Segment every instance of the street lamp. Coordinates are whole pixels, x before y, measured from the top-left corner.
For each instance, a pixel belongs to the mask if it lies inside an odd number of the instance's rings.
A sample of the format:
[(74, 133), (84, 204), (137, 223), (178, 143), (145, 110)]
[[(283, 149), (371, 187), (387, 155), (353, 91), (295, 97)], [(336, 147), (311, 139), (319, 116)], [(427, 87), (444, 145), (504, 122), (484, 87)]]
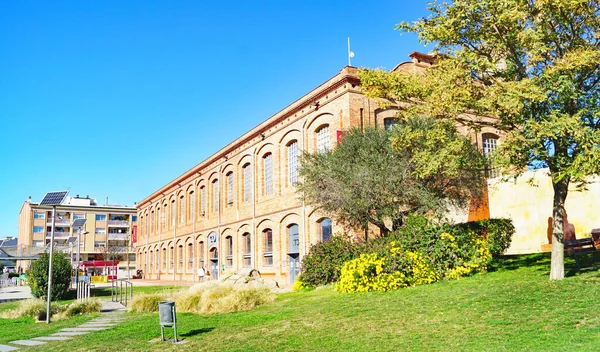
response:
[(49, 258), (48, 281), (47, 301), (46, 318), (46, 323), (49, 324), (50, 322), (50, 307), (51, 299), (52, 277), (52, 267), (54, 244), (54, 235), (56, 215), (56, 206), (62, 204), (66, 197), (69, 191), (60, 191), (58, 192), (48, 192), (41, 201), (39, 205), (42, 206), (52, 206), (52, 219), (51, 228), (50, 251)]

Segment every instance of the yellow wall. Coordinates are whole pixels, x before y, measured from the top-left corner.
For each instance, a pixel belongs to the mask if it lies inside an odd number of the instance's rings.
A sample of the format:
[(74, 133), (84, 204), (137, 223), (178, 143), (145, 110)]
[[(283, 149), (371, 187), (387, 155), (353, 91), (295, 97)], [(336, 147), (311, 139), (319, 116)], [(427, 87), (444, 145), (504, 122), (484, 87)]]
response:
[[(542, 244), (548, 243), (547, 235), (548, 217), (552, 217), (552, 210), (553, 190), (550, 178), (546, 169), (530, 171), (513, 181), (500, 182), (496, 179), (489, 181), (489, 197), (490, 217), (495, 218), (504, 217), (512, 219), (516, 229), (511, 245), (507, 252), (508, 254), (540, 252)], [(577, 238), (590, 237), (592, 228), (600, 228), (600, 216), (597, 215), (600, 208), (600, 178), (590, 178), (591, 183), (587, 187), (587, 191), (577, 191), (574, 185), (570, 185), (565, 208), (568, 214), (568, 222), (574, 224)]]

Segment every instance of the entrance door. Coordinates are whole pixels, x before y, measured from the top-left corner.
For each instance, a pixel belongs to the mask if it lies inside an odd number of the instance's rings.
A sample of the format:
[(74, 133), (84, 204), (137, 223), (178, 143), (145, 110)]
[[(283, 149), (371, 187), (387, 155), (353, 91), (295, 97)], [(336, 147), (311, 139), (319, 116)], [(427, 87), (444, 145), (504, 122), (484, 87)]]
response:
[(210, 269), (211, 279), (215, 280), (218, 279), (219, 275), (219, 266), (218, 253), (218, 249), (213, 247), (210, 251), (210, 263), (211, 267)]
[(297, 254), (290, 254), (288, 255), (289, 265), (289, 270), (290, 284), (294, 284), (296, 278), (300, 271), (299, 254), (295, 253)]
[(218, 259), (211, 259), (211, 278), (216, 280), (217, 278), (218, 280), (219, 268)]

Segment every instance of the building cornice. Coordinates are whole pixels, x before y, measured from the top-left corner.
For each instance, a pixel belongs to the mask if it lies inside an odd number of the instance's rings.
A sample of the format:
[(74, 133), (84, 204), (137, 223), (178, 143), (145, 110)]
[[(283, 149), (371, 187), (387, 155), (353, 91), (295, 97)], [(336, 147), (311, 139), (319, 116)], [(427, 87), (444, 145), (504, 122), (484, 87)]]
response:
[(344, 87), (348, 83), (353, 88), (359, 85), (360, 81), (357, 74), (359, 69), (347, 65), (341, 72), (309, 92), (255, 127), (218, 151), (200, 163), (196, 165), (150, 195), (138, 203), (137, 208), (142, 207), (148, 203), (152, 203), (154, 199), (163, 197), (171, 193), (174, 188), (178, 188), (187, 183), (186, 179), (198, 174), (202, 169), (219, 160), (226, 157), (231, 152), (256, 138), (261, 138), (267, 131), (288, 118), (295, 117), (298, 113), (311, 107), (312, 104), (340, 88)]

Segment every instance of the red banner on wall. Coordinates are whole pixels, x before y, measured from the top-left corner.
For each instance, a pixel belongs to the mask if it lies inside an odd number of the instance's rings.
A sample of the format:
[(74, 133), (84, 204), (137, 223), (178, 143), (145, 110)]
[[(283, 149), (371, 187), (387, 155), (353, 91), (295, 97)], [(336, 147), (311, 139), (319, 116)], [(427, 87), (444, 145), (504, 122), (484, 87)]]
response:
[(134, 225), (132, 228), (132, 243), (136, 243), (137, 241), (137, 225)]
[(340, 144), (342, 142), (343, 138), (343, 131), (339, 130), (336, 131), (337, 144)]

